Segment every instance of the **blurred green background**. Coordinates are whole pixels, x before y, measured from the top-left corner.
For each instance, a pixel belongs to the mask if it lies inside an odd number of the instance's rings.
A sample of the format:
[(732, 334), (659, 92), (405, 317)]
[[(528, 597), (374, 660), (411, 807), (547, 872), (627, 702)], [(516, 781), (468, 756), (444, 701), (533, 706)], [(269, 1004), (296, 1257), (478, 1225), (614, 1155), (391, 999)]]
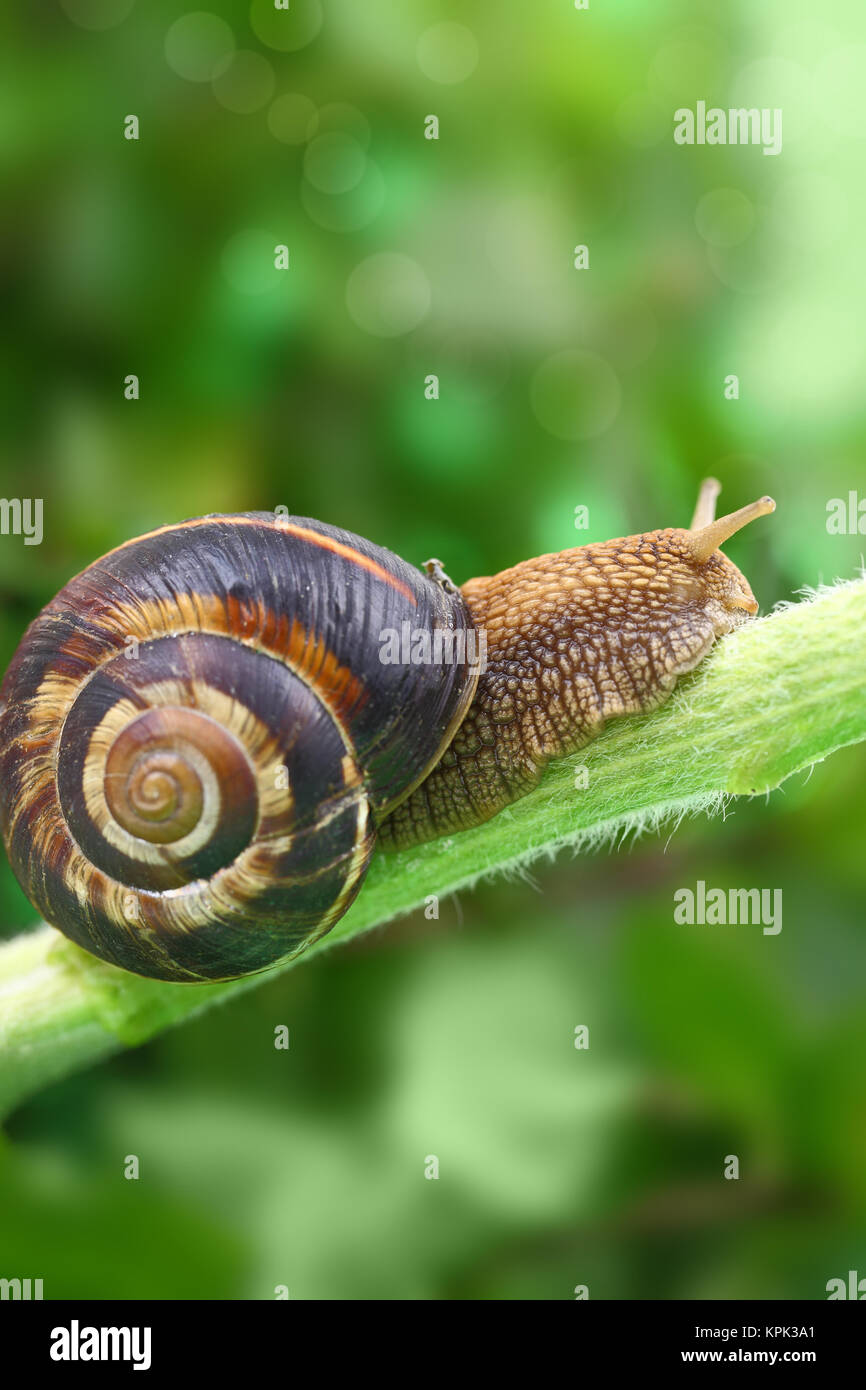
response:
[[(770, 491), (779, 511), (729, 543), (765, 610), (804, 586), (857, 572), (863, 537), (827, 534), (826, 502), (864, 487), (866, 12), (858, 0), (619, 1), (577, 13), (569, 0), (363, 0), (215, 2), (204, 12), (159, 0), (21, 0), (3, 7), (0, 166), (4, 183), (1, 495), (45, 498), (43, 545), (0, 537), (0, 658), (5, 666), (28, 621), (69, 577), (116, 543), (161, 523), (207, 512), (285, 507), (358, 531), (418, 562), (437, 554), (457, 581), (583, 541), (688, 522), (701, 475), (719, 476), (726, 510)], [(0, 1276), (43, 1277), (47, 1297), (269, 1298), (280, 1284), (295, 1298), (570, 1298), (579, 1283), (595, 1298), (824, 1298), (827, 1279), (866, 1268), (866, 944), (862, 928), (864, 748), (843, 752), (775, 795), (606, 855), (539, 868), (533, 881), (495, 884), (311, 961), (155, 1043), (49, 1089), (10, 1118), (0, 1152)], [(673, 926), (673, 891), (701, 877), (710, 885), (783, 888), (784, 930)], [(697, 103), (783, 108), (783, 152), (673, 144), (673, 109)], [(0, 922), (7, 937), (34, 920), (5, 863), (0, 868)], [(740, 1156), (740, 1181), (722, 1179), (726, 1154)], [(141, 1180), (123, 1179), (125, 1155), (139, 1155)], [(276, 1025), (291, 1028), (289, 1052), (273, 1049)], [(290, 270), (273, 269), (276, 244), (290, 247)], [(590, 1025), (590, 1050), (574, 1050), (576, 1025)], [(590, 269), (573, 269), (574, 245), (587, 244)], [(140, 140), (122, 138), (126, 115), (139, 116)], [(127, 374), (140, 376), (140, 400), (123, 398)], [(427, 374), (440, 376), (440, 399), (424, 399)], [(439, 1156), (440, 1180), (424, 1179), (426, 1155)], [(740, 376), (739, 400), (724, 398), (727, 374)], [(589, 530), (574, 531), (576, 506), (589, 507)], [(439, 141), (423, 138), (428, 115), (440, 118)]]

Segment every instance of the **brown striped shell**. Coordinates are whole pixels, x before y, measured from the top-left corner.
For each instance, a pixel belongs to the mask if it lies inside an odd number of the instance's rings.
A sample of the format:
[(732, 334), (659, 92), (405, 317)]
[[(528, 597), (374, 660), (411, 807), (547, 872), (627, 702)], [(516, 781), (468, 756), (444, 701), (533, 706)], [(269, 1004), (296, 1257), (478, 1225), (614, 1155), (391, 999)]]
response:
[(92, 953), (137, 973), (174, 981), (222, 980), (258, 971), (295, 953), (330, 929), (355, 898), (370, 859), (377, 826), (433, 766), (466, 712), (479, 677), (468, 662), (406, 665), (381, 661), (381, 635), (410, 623), (412, 630), (466, 632), (471, 618), (459, 593), (359, 537), (310, 520), (251, 514), (206, 518), (163, 528), (113, 551), (70, 582), (30, 626), (0, 688), (0, 823), (12, 866), (25, 891), (47, 920)]

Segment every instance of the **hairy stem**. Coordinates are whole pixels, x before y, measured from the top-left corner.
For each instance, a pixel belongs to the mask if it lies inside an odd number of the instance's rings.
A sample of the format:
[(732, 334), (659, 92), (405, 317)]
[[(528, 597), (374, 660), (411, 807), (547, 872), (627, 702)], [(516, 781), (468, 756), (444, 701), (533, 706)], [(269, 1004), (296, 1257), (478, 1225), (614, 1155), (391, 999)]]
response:
[[(671, 816), (717, 806), (726, 795), (766, 793), (792, 774), (866, 737), (866, 582), (859, 580), (829, 588), (743, 628), (723, 641), (695, 674), (682, 682), (670, 702), (653, 714), (612, 723), (604, 735), (575, 756), (551, 765), (537, 789), (481, 827), (403, 853), (376, 855), (360, 898), (331, 934), (299, 960), (419, 906), (432, 893), (442, 897), (497, 871), (518, 868), (565, 845), (589, 846), (619, 832), (655, 827)], [(142, 979), (92, 958), (44, 925), (0, 947), (0, 1113), (49, 1082), (155, 1034), (273, 976), (273, 972), (219, 985), (174, 985)]]

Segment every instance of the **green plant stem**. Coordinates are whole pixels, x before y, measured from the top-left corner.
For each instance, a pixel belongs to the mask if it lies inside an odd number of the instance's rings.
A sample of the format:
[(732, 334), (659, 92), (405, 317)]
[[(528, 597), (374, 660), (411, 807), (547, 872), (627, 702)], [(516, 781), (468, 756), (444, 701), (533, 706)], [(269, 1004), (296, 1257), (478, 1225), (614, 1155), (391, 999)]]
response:
[[(403, 853), (376, 856), (359, 899), (330, 935), (299, 960), (422, 905), (429, 895), (445, 896), (500, 870), (516, 870), (564, 845), (586, 847), (618, 833), (655, 828), (667, 818), (718, 806), (726, 795), (767, 793), (789, 776), (866, 737), (866, 581), (839, 584), (745, 627), (724, 640), (663, 708), (645, 716), (612, 722), (605, 734), (576, 755), (550, 765), (537, 789), (483, 826)], [(0, 947), (0, 1113), (38, 1088), (125, 1046), (134, 1045), (266, 979), (276, 972), (218, 985), (173, 985), (142, 979), (89, 957), (51, 928), (43, 926)]]

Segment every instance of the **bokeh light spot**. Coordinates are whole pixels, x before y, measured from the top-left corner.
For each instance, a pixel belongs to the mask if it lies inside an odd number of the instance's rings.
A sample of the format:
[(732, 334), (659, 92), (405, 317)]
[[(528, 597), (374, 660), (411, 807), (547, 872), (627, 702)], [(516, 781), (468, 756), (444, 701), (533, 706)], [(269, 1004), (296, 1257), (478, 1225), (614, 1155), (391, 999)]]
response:
[(431, 26), (422, 34), (417, 46), (417, 60), (422, 73), (433, 81), (444, 84), (456, 84), (468, 78), (477, 66), (479, 53), (477, 40), (472, 32), (465, 26), (455, 22), (447, 21)]
[(293, 51), (304, 47), (316, 37), (323, 24), (323, 11), (321, 0), (291, 0), (290, 8), (277, 10), (272, 0), (252, 0), (250, 8), (250, 21), (252, 29), (261, 42), (278, 51)]
[(346, 304), (351, 317), (365, 331), (378, 337), (397, 337), (409, 332), (417, 326), (429, 311), (431, 299), (430, 285), (422, 268), (412, 258), (400, 253), (386, 252), (372, 255), (357, 265), (348, 278), (346, 289)]
[(304, 173), (307, 180), (319, 191), (330, 194), (344, 193), (356, 186), (362, 179), (366, 164), (366, 156), (363, 149), (352, 136), (336, 131), (332, 131), (316, 137), (308, 146), (304, 158)]
[(196, 11), (183, 16), (170, 27), (165, 37), (165, 53), (168, 64), (178, 75), (190, 81), (205, 82), (213, 80), (229, 63), (235, 49), (235, 40), (229, 25), (220, 17), (204, 11)]
[(755, 223), (755, 212), (751, 202), (741, 191), (731, 188), (718, 188), (706, 194), (698, 203), (695, 214), (696, 227), (703, 240), (712, 246), (725, 247), (739, 244), (749, 235)]
[(530, 399), (533, 412), (544, 429), (558, 438), (571, 441), (592, 438), (601, 434), (612, 424), (621, 407), (622, 393), (618, 377), (608, 362), (594, 353), (572, 349), (557, 353), (547, 358), (534, 373), (530, 386)]
[(318, 129), (319, 117), (314, 103), (304, 95), (296, 93), (286, 93), (275, 99), (268, 110), (268, 125), (274, 137), (286, 144), (301, 144), (314, 135)]
[(238, 50), (213, 82), (214, 93), (220, 103), (229, 110), (239, 114), (247, 114), (257, 110), (269, 101), (274, 91), (276, 79), (272, 65), (265, 57), (251, 50)]

